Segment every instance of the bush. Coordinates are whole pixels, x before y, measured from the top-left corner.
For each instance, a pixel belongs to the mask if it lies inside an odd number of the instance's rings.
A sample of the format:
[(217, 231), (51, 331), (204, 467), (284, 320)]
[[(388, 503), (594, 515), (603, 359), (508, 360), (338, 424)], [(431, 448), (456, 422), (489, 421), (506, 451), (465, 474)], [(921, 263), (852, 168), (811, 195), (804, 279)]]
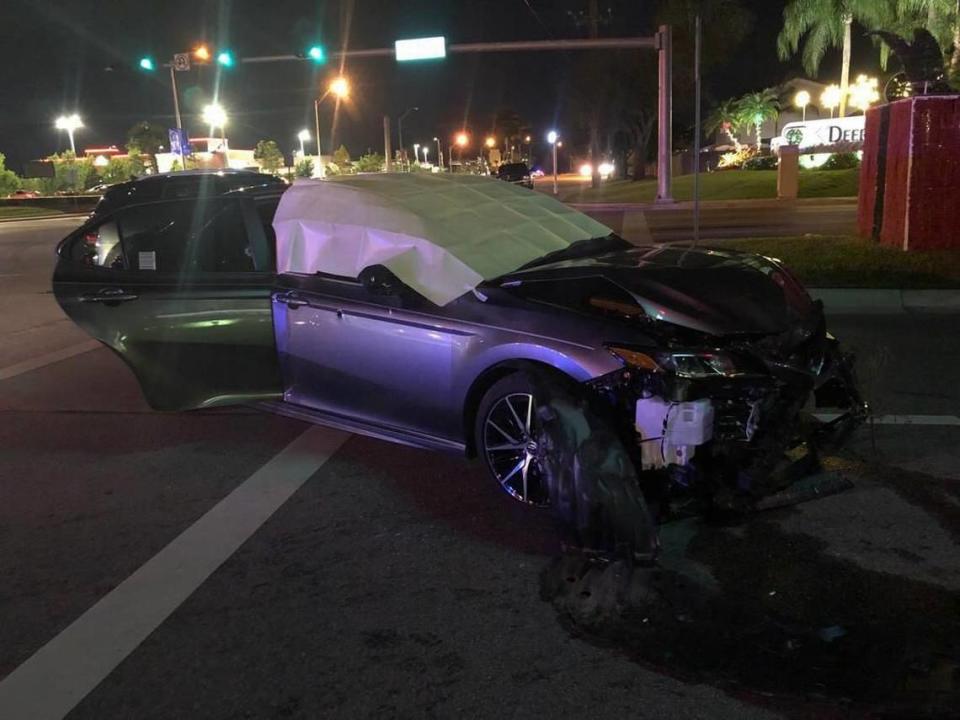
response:
[(355, 165), (358, 172), (381, 172), (384, 167), (384, 157), (377, 153), (370, 153), (360, 157)]
[(738, 151), (725, 153), (721, 156), (717, 169), (722, 170), (740, 169), (748, 160), (756, 155), (756, 150), (753, 146), (743, 145)]
[(21, 180), (13, 171), (5, 168), (5, 157), (3, 153), (0, 153), (0, 197), (4, 197), (21, 188)]
[(854, 169), (860, 167), (860, 161), (856, 153), (833, 153), (819, 169), (826, 170)]
[(296, 163), (295, 168), (295, 175), (299, 178), (309, 178), (313, 176), (314, 166), (312, 159), (308, 158), (304, 158)]
[(744, 161), (742, 165), (742, 169), (747, 170), (773, 170), (778, 168), (778, 158), (773, 155), (756, 155)]

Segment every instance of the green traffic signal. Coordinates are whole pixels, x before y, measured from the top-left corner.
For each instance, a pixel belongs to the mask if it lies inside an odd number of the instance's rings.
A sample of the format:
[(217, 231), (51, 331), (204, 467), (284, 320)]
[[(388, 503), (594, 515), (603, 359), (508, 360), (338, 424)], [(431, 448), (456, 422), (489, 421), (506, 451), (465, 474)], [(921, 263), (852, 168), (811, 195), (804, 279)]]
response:
[(144, 57), (139, 60), (139, 67), (143, 70), (147, 71), (151, 71), (155, 70), (155, 64), (154, 60), (150, 57)]
[(324, 48), (319, 45), (314, 45), (309, 48), (306, 55), (317, 64), (323, 64), (326, 60), (326, 56)]
[(230, 51), (221, 51), (217, 56), (217, 61), (221, 66), (228, 67), (232, 67), (235, 62), (233, 55)]

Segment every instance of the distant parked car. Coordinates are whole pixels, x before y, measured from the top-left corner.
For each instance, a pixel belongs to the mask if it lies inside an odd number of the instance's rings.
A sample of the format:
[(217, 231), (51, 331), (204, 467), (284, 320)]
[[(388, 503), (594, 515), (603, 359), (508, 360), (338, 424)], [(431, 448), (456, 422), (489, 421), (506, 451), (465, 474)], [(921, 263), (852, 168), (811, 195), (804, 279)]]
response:
[(526, 163), (518, 162), (514, 163), (505, 163), (500, 165), (497, 170), (496, 175), (498, 179), (532, 189), (533, 183), (530, 170)]
[(40, 193), (33, 190), (19, 189), (8, 195), (8, 198), (15, 199), (27, 199), (39, 197)]

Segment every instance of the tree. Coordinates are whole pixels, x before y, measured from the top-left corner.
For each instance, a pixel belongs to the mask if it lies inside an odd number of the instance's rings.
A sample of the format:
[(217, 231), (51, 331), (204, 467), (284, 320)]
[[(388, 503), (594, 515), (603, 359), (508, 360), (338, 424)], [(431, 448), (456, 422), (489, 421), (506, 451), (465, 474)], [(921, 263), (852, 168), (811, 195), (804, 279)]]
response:
[(5, 155), (0, 152), (0, 197), (5, 197), (17, 190), (21, 187), (21, 181), (14, 171), (5, 168)]
[(377, 153), (368, 153), (360, 157), (356, 163), (356, 168), (358, 172), (382, 172), (384, 165), (384, 157)]
[(254, 153), (254, 158), (259, 161), (261, 168), (271, 173), (275, 173), (284, 165), (284, 157), (277, 144), (274, 140), (261, 140), (257, 142)]
[(780, 106), (779, 97), (777, 91), (771, 87), (761, 91), (747, 94), (738, 100), (736, 105), (741, 122), (755, 126), (757, 145), (757, 152), (761, 150), (762, 137), (761, 132), (763, 123), (767, 120), (774, 119), (779, 116)]
[(143, 173), (144, 169), (143, 162), (137, 154), (126, 158), (110, 158), (107, 165), (99, 171), (100, 180), (105, 183), (110, 184), (122, 182), (129, 180)]
[(152, 166), (157, 169), (157, 162), (156, 155), (168, 140), (168, 133), (164, 128), (146, 121), (142, 121), (137, 123), (128, 130), (127, 150), (130, 155), (148, 155)]
[[(945, 69), (949, 75), (956, 77), (960, 74), (960, 0), (893, 0), (894, 4), (892, 16), (885, 25), (883, 29), (908, 40), (913, 37), (916, 30), (921, 28), (927, 30), (936, 40), (943, 55), (950, 51), (950, 58)], [(889, 49), (889, 44), (884, 42), (884, 62)]]
[(295, 175), (299, 178), (308, 178), (313, 177), (314, 169), (314, 164), (312, 158), (304, 158), (295, 164)]
[(709, 135), (719, 132), (727, 135), (738, 153), (741, 148), (741, 144), (735, 134), (744, 124), (741, 109), (736, 100), (729, 99), (718, 104), (704, 122), (704, 131)]
[(350, 155), (345, 145), (341, 144), (339, 148), (333, 153), (333, 164), (337, 165), (341, 173), (346, 173), (352, 171), (352, 165)]
[(812, 76), (816, 74), (824, 54), (831, 48), (842, 47), (841, 94), (839, 117), (845, 116), (851, 57), (851, 27), (854, 20), (872, 29), (885, 26), (891, 19), (891, 7), (888, 0), (791, 0), (784, 11), (784, 24), (777, 40), (779, 56), (785, 60), (797, 52), (803, 37), (803, 66)]

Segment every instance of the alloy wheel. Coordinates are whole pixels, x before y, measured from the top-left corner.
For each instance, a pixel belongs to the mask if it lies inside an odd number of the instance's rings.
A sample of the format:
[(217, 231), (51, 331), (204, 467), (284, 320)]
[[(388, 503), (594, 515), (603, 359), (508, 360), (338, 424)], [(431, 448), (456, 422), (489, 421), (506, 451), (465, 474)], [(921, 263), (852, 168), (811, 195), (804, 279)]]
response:
[(549, 503), (536, 437), (536, 405), (533, 395), (528, 393), (511, 393), (500, 398), (491, 406), (484, 421), (483, 432), (484, 450), (489, 467), (503, 489), (517, 500), (526, 504), (542, 507)]

